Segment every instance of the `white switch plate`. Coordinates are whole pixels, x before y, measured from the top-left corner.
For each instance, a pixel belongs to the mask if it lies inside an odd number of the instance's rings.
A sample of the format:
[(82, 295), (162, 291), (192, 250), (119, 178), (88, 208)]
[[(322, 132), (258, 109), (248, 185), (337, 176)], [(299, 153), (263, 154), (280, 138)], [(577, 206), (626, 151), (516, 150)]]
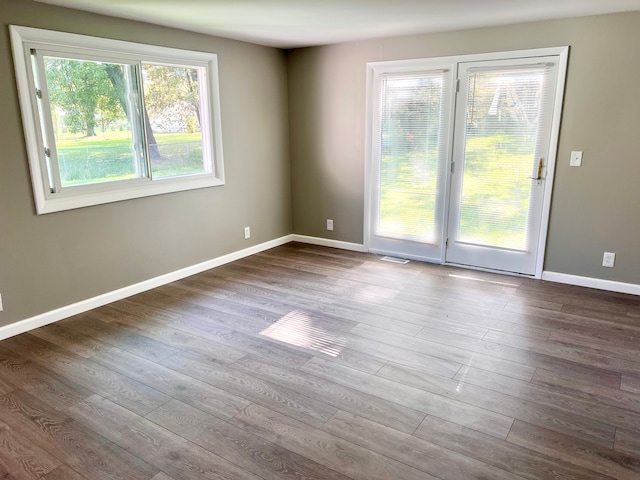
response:
[(3, 311), (3, 307), (1, 293), (0, 296), (0, 311)]
[(251, 234), (250, 233), (250, 227), (248, 226), (244, 228), (244, 237), (245, 239), (249, 239)]
[(602, 266), (605, 267), (613, 268), (615, 263), (615, 258), (616, 254), (611, 252), (604, 252)]
[(583, 152), (581, 151), (572, 151), (571, 153), (570, 166), (574, 167), (578, 167), (581, 166), (582, 162), (582, 158)]
[(334, 228), (333, 221), (332, 219), (327, 219), (327, 230), (329, 231), (333, 231)]

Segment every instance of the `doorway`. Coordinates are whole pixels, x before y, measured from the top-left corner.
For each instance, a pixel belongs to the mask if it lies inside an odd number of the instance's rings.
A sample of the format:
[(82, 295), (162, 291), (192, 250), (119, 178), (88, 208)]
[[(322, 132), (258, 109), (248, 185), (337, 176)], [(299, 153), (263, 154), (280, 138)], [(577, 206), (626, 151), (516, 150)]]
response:
[(541, 275), (567, 55), (566, 48), (431, 60), (418, 60), (370, 64), (370, 140), (366, 228), (369, 251), (407, 258), (535, 276)]

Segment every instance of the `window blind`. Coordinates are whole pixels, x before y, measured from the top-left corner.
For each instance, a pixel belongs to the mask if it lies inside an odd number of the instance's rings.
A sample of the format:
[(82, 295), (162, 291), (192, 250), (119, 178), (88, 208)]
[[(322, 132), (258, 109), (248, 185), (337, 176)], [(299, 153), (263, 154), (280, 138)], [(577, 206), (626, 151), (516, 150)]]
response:
[(547, 108), (553, 97), (544, 93), (550, 89), (545, 88), (552, 64), (540, 64), (516, 68), (490, 69), (470, 69), (468, 77), (463, 173), (463, 185), (461, 190), (459, 231), (457, 238), (459, 242), (523, 251), (528, 251), (530, 207), (544, 190), (537, 187), (539, 173), (543, 174), (547, 159), (542, 157), (547, 140), (541, 133), (545, 120), (542, 115), (552, 110)]
[(437, 209), (440, 201), (447, 144), (443, 134), (443, 123), (448, 116), (449, 109), (448, 72), (443, 70), (417, 74), (387, 75), (382, 79), (381, 140), (381, 159), (379, 185), (380, 190), (377, 235), (419, 241), (425, 243), (435, 243), (437, 239)]

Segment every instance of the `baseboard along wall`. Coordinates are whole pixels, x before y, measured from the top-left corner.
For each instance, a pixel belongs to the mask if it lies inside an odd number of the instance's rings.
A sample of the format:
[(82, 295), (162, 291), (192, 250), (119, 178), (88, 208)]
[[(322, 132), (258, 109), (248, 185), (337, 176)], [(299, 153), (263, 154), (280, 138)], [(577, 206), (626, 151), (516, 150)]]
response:
[[(359, 252), (367, 252), (366, 246), (361, 244), (296, 234), (291, 234), (184, 268), (69, 305), (0, 327), (0, 340), (20, 334), (131, 296), (249, 256), (279, 246), (292, 242), (298, 242)], [(636, 295), (640, 295), (640, 285), (546, 271), (542, 275), (542, 280)]]

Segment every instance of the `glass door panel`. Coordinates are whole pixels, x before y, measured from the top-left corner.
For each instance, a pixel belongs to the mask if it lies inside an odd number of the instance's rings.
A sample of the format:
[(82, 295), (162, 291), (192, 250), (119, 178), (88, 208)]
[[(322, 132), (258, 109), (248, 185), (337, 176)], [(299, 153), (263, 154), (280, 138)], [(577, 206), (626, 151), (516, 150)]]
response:
[(380, 114), (376, 131), (378, 138), (376, 154), (377, 160), (374, 170), (375, 183), (371, 222), (372, 226), (371, 250), (386, 253), (396, 253), (405, 257), (442, 260), (444, 186), (449, 130), (451, 83), (451, 74), (448, 69), (424, 72), (413, 72), (383, 76), (380, 86)]
[(545, 184), (543, 176), (548, 154), (555, 87), (556, 64), (553, 58), (537, 58), (534, 64), (528, 59), (461, 64), (459, 74), (461, 85), (457, 108), (452, 183), (449, 220), (449, 245), (446, 258), (448, 262), (528, 274), (534, 274)]

